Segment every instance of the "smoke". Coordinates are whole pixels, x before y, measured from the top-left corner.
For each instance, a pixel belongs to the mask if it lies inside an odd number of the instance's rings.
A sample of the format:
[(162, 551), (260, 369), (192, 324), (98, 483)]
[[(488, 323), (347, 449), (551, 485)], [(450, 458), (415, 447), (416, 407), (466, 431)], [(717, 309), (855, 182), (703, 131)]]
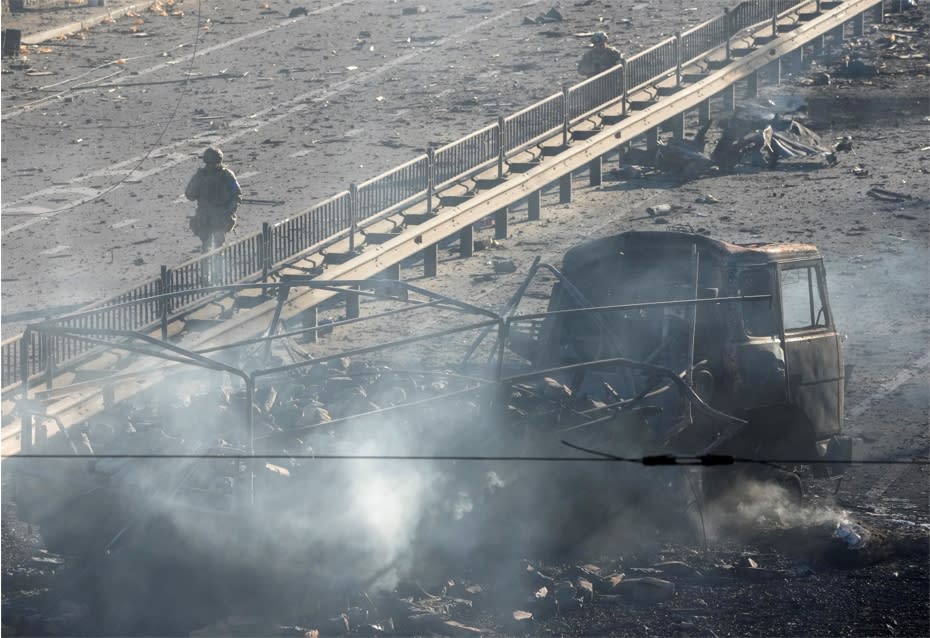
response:
[(722, 540), (764, 528), (779, 528), (810, 527), (841, 522), (848, 520), (848, 512), (832, 505), (800, 501), (785, 488), (774, 483), (751, 480), (744, 480), (737, 483), (722, 499), (710, 503), (703, 513), (705, 529), (709, 540)]

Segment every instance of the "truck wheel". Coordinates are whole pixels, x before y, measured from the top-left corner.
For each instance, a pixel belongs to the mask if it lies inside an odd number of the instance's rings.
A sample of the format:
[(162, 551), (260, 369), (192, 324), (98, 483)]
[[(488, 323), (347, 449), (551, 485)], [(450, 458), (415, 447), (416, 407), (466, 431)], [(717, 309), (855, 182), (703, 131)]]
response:
[(774, 483), (785, 490), (792, 502), (799, 505), (803, 501), (804, 493), (803, 482), (799, 474), (795, 472), (778, 469), (773, 469), (773, 474), (772, 478)]

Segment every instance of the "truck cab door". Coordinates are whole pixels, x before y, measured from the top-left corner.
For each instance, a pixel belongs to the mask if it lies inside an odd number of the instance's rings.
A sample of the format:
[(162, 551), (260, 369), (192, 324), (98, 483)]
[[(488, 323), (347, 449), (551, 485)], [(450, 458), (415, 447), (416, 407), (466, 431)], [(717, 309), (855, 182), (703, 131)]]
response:
[(781, 337), (785, 354), (788, 401), (801, 410), (811, 422), (817, 439), (824, 439), (840, 431), (843, 407), (843, 365), (838, 335), (834, 325), (828, 301), (824, 269), (821, 259), (777, 264), (781, 325)]

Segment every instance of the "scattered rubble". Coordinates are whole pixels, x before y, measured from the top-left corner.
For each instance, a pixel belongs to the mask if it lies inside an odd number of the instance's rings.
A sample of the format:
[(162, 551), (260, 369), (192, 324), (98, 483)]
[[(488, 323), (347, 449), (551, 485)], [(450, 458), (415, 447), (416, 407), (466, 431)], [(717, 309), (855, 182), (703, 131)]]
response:
[(549, 24), (563, 21), (563, 16), (559, 10), (553, 7), (545, 13), (540, 15), (535, 18), (525, 17), (523, 21), (523, 25), (538, 25)]

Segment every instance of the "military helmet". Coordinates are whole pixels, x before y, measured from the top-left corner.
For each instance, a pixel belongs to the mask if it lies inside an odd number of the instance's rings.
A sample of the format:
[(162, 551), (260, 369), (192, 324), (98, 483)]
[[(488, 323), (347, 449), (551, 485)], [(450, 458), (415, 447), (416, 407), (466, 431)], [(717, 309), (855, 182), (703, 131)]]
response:
[(591, 37), (591, 42), (595, 44), (604, 44), (608, 41), (608, 37), (606, 33), (601, 31), (593, 33)]
[(221, 150), (213, 147), (208, 147), (203, 153), (202, 157), (203, 161), (207, 164), (218, 164), (222, 163), (223, 159), (223, 154)]

